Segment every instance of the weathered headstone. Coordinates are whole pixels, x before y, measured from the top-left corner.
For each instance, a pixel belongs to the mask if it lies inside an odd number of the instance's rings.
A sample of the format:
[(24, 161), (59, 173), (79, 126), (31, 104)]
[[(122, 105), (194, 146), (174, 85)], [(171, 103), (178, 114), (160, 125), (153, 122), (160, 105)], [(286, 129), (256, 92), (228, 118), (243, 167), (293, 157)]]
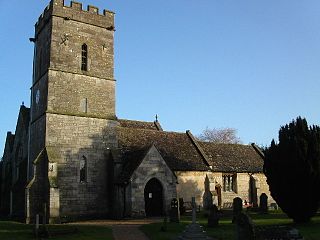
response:
[(170, 218), (170, 222), (174, 222), (179, 223), (180, 221), (179, 204), (178, 200), (176, 199), (178, 198), (173, 198), (171, 201)]
[(40, 237), (39, 236), (39, 214), (36, 214), (36, 219), (34, 233), (36, 238)]
[(208, 227), (214, 227), (218, 226), (219, 220), (219, 214), (218, 209), (216, 205), (212, 205), (210, 209), (209, 210), (208, 223)]
[(195, 197), (192, 197), (192, 223), (196, 223), (196, 206)]
[(242, 199), (238, 197), (237, 197), (233, 199), (233, 217), (232, 222), (234, 223), (235, 221), (235, 217), (236, 219), (237, 215), (241, 213), (243, 208), (242, 203)]
[(184, 202), (183, 198), (179, 198), (179, 209), (180, 215), (186, 214), (185, 213), (185, 209)]
[(242, 212), (241, 212), (237, 214), (234, 220), (235, 220), (236, 228), (235, 227), (236, 231), (236, 240), (252, 240), (255, 238), (254, 231), (254, 227), (251, 219), (249, 216)]
[(47, 216), (47, 205), (45, 202), (43, 205), (43, 216), (42, 225), (40, 229), (39, 230), (39, 236), (44, 238), (48, 238), (49, 236), (49, 234), (48, 229), (46, 224)]
[(263, 192), (260, 196), (260, 212), (263, 213), (268, 213), (268, 196), (264, 193)]
[(278, 210), (278, 205), (275, 203), (271, 203), (270, 206), (273, 210)]

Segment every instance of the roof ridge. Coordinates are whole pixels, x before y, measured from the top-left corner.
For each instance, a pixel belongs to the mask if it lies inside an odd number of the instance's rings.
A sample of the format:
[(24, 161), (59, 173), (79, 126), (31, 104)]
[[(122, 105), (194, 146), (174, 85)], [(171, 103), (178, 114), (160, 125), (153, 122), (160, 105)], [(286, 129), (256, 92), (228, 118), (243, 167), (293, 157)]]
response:
[(134, 131), (140, 130), (141, 131), (151, 131), (161, 133), (171, 133), (185, 135), (185, 133), (183, 132), (165, 131), (161, 130), (163, 131), (153, 129), (141, 128), (135, 128), (127, 127), (119, 126), (120, 128), (133, 129), (134, 129)]
[(206, 144), (219, 145), (225, 145), (238, 146), (251, 147), (251, 144), (247, 144), (235, 143), (224, 143), (218, 142), (202, 141), (197, 141), (197, 142)]
[(118, 121), (127, 121), (140, 122), (144, 122), (153, 123), (153, 121), (147, 121), (139, 120), (125, 119), (118, 119)]

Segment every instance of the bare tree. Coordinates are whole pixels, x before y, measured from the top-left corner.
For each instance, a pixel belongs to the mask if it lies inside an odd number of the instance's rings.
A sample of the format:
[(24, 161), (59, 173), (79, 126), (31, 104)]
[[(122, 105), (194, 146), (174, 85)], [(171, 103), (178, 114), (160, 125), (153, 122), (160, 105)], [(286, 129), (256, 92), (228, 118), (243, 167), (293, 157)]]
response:
[(207, 127), (206, 128), (198, 137), (199, 140), (208, 142), (219, 143), (228, 143), (237, 144), (241, 143), (241, 141), (239, 137), (237, 137), (237, 130), (233, 128), (224, 128), (214, 129), (216, 128), (211, 129)]

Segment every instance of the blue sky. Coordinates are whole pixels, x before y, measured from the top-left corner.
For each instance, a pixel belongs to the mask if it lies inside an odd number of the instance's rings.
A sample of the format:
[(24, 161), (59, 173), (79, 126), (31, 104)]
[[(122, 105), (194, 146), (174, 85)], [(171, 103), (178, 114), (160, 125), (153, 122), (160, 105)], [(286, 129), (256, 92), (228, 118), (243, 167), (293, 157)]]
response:
[[(115, 54), (115, 77), (117, 81), (116, 95), (117, 99), (117, 114), (118, 118), (153, 121), (155, 114), (159, 114), (159, 120), (166, 131), (184, 131), (189, 129), (196, 135), (207, 127), (214, 128), (232, 127), (238, 129), (238, 135), (245, 144), (252, 142), (262, 145), (268, 145), (273, 138), (277, 138), (279, 127), (300, 115), (307, 118), (309, 124), (319, 124), (320, 74), (320, 2), (315, 0), (306, 1), (296, 0), (270, 0), (266, 1), (246, 0), (173, 0), (154, 1), (146, 0), (112, 0), (107, 1), (87, 0), (81, 2), (85, 5), (89, 4), (116, 11)], [(0, 106), (3, 114), (0, 120), (0, 156), (3, 150), (7, 130), (14, 132), (19, 108), (23, 100), (28, 107), (32, 73), (33, 46), (28, 39), (34, 34), (34, 24), (48, 2), (44, 0), (0, 0), (0, 75), (1, 83)]]

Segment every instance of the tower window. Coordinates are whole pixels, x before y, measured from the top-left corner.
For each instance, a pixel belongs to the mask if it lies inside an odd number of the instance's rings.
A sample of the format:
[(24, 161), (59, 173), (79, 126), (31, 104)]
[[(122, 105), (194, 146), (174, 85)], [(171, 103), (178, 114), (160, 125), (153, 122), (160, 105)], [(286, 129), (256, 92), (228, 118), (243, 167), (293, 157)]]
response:
[(80, 182), (87, 182), (87, 158), (84, 156), (82, 156), (80, 160)]
[(83, 44), (82, 47), (82, 55), (81, 70), (83, 71), (87, 71), (88, 69), (88, 48), (86, 44)]

